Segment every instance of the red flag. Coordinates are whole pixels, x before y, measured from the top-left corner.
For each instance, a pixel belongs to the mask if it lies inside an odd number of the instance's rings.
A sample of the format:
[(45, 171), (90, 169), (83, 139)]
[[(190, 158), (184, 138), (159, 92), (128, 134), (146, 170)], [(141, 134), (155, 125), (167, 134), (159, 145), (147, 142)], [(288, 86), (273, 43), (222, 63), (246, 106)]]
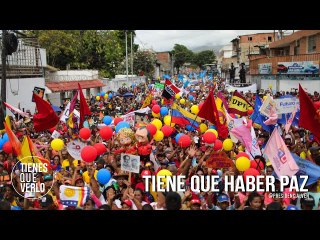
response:
[(205, 119), (209, 121), (217, 127), (218, 132), (219, 136), (220, 136), (225, 139), (226, 138), (228, 137), (228, 130), (226, 126), (220, 123), (219, 118), (219, 116), (217, 108), (213, 94), (213, 91), (211, 91), (208, 96), (198, 114), (196, 115), (198, 116)]
[(80, 129), (83, 127), (83, 123), (85, 118), (85, 115), (90, 115), (92, 114), (87, 103), (82, 91), (82, 89), (79, 83), (78, 83), (80, 98), (80, 116), (79, 129)]
[(74, 96), (70, 103), (69, 113), (70, 115), (73, 111), (75, 107), (78, 95), (78, 91), (77, 91)]
[(320, 120), (316, 117), (318, 117), (317, 111), (312, 101), (303, 89), (299, 83), (299, 93), (300, 107), (300, 111), (299, 126), (304, 128), (312, 132), (314, 136), (318, 139), (320, 139), (320, 127), (319, 129)]
[(33, 95), (36, 105), (38, 113), (33, 116), (33, 120), (34, 126), (36, 132), (40, 132), (51, 128), (56, 126), (58, 124), (59, 120), (58, 116), (56, 114), (49, 103), (41, 98), (37, 94), (33, 93)]

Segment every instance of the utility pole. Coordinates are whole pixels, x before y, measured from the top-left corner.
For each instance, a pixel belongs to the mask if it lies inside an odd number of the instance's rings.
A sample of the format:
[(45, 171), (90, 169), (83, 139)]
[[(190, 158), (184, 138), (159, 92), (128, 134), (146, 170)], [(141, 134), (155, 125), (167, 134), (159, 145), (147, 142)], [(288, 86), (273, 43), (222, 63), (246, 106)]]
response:
[(127, 30), (125, 30), (125, 36), (126, 50), (126, 72), (127, 84), (128, 82), (128, 54), (127, 39)]
[(2, 102), (6, 102), (6, 61), (7, 51), (5, 45), (5, 43), (7, 35), (7, 30), (2, 30), (2, 47), (1, 52), (2, 68), (1, 87), (1, 91), (0, 110), (0, 129), (4, 129), (4, 124), (5, 118), (4, 114), (5, 110), (4, 106), (2, 103)]
[(131, 31), (131, 70), (132, 80), (133, 78), (133, 35)]

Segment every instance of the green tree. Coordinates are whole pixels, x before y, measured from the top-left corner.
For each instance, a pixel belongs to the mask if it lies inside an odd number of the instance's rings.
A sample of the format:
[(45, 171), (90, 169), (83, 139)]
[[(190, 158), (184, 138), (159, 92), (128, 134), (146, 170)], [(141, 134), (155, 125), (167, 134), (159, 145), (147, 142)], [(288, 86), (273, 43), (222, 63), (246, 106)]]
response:
[(210, 50), (206, 50), (195, 54), (194, 56), (193, 63), (200, 67), (201, 68), (203, 68), (203, 65), (206, 64), (210, 64), (214, 62), (216, 58), (214, 51)]
[(191, 62), (193, 59), (194, 53), (185, 46), (184, 45), (176, 44), (175, 44), (174, 48), (172, 51), (173, 56), (174, 60), (174, 67), (176, 68), (178, 73), (179, 73), (179, 68), (184, 65), (183, 64), (187, 62)]

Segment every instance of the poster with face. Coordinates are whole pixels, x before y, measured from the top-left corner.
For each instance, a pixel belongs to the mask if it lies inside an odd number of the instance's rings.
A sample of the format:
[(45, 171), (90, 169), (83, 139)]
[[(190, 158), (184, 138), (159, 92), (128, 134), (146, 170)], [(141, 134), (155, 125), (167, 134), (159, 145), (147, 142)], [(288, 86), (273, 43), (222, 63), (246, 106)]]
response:
[(145, 126), (150, 123), (150, 116), (148, 114), (135, 112), (135, 126), (139, 127), (144, 126)]
[(122, 153), (121, 156), (121, 170), (130, 172), (139, 173), (140, 167), (140, 156), (130, 154), (126, 154)]
[[(34, 88), (33, 92), (39, 96), (39, 97), (43, 98), (45, 90), (45, 88), (35, 87)], [(35, 102), (33, 98), (33, 95), (32, 98), (32, 102)]]

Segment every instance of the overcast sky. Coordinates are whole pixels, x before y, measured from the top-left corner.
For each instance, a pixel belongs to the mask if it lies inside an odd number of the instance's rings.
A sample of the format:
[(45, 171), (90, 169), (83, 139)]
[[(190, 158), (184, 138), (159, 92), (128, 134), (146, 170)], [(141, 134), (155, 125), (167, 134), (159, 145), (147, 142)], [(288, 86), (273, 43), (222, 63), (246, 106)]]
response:
[(225, 45), (229, 43), (233, 39), (240, 35), (256, 33), (261, 32), (273, 32), (273, 30), (136, 30), (136, 34), (135, 43), (140, 45), (142, 49), (152, 49), (156, 51), (169, 51), (173, 49), (174, 44), (178, 43), (186, 46), (191, 49), (201, 46), (207, 45), (211, 46), (220, 45)]

